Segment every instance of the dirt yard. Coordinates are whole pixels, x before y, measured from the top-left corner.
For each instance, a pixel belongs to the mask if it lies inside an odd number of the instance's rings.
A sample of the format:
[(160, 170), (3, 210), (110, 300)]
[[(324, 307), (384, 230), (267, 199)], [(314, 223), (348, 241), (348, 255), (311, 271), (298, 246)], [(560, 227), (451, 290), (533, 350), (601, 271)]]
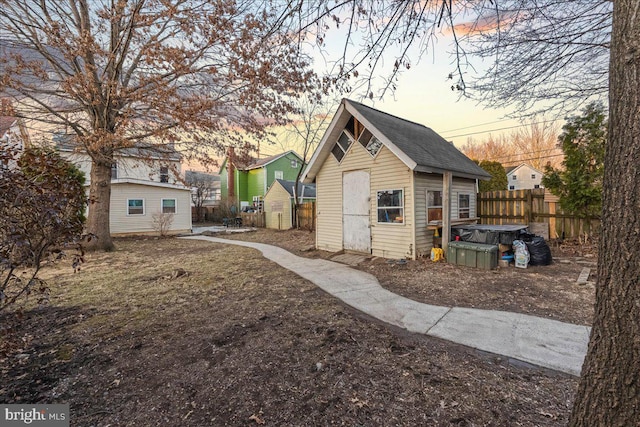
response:
[[(433, 338), (408, 333), (380, 323), (353, 310), (297, 276), (265, 260), (256, 250), (227, 245), (175, 239), (129, 239), (117, 241), (116, 252), (90, 255), (87, 264), (75, 275), (67, 264), (48, 268), (44, 273), (51, 286), (51, 304), (41, 309), (28, 304), (23, 315), (0, 313), (0, 403), (70, 403), (72, 426), (248, 426), (353, 425), (498, 426), (565, 426), (578, 380), (574, 377), (516, 363)], [(429, 303), (509, 309), (584, 323), (591, 317), (590, 288), (572, 285), (581, 264), (560, 264), (528, 270), (487, 272), (419, 261), (400, 266), (374, 258), (359, 266), (378, 276), (386, 288)], [(302, 255), (327, 258), (332, 255), (310, 249), (313, 237), (307, 232), (268, 232), (263, 230), (234, 237), (277, 244)], [(550, 282), (544, 268), (567, 269), (565, 281)], [(466, 296), (453, 285), (474, 291)], [(494, 287), (484, 282), (495, 276)]]
[[(550, 244), (554, 260), (550, 266), (531, 266), (526, 269), (511, 267), (488, 271), (469, 267), (452, 265), (445, 262), (433, 262), (428, 259), (398, 263), (388, 259), (370, 257), (356, 267), (372, 274), (378, 278), (382, 286), (396, 293), (418, 301), (436, 305), (455, 306), (518, 312), (576, 324), (590, 325), (593, 317), (593, 304), (595, 296), (596, 254), (594, 244), (581, 245), (576, 242), (565, 242), (561, 244)], [(336, 254), (314, 250), (315, 235), (307, 231), (296, 230), (278, 231), (259, 229), (255, 232), (221, 236), (227, 238), (261, 242), (282, 247), (301, 256), (331, 258)], [(585, 285), (577, 285), (576, 280), (584, 267), (591, 269), (590, 281)]]

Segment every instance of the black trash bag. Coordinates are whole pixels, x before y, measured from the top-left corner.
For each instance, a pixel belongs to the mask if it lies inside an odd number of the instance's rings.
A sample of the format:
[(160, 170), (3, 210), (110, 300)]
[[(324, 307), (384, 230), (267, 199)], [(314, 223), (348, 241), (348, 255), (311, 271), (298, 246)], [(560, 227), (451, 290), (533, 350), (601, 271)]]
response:
[(543, 237), (538, 236), (529, 237), (524, 240), (526, 244), (528, 250), (530, 254), (530, 258), (529, 265), (536, 266), (550, 265), (552, 262), (552, 256), (551, 251), (549, 247), (545, 241)]

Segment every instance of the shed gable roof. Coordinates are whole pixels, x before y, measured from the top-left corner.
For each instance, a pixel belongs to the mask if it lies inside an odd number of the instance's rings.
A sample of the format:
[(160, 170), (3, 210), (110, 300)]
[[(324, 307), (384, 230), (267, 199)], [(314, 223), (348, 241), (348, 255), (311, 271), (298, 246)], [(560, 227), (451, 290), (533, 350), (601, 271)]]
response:
[(456, 176), (478, 179), (489, 179), (490, 175), (462, 153), (451, 143), (447, 141), (431, 129), (423, 125), (403, 119), (350, 100), (343, 99), (338, 110), (305, 171), (305, 182), (312, 182), (329, 154), (334, 142), (352, 115), (371, 132), (393, 153), (412, 170), (420, 172), (442, 173), (446, 171), (451, 171)]
[[(300, 182), (298, 184), (298, 197), (300, 197), (300, 193), (304, 193), (302, 195), (303, 198), (316, 198), (316, 189), (315, 184), (304, 184)], [(293, 190), (295, 183), (294, 181), (285, 180), (279, 179), (275, 180), (288, 192), (291, 197), (293, 197)]]

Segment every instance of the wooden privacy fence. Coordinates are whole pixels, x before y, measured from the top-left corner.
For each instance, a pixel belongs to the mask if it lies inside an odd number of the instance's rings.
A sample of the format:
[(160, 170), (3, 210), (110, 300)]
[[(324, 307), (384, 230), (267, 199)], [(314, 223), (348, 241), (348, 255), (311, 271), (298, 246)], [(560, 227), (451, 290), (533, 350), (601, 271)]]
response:
[(255, 212), (251, 213), (243, 212), (240, 215), (242, 219), (243, 226), (254, 227), (265, 227), (266, 224), (265, 219), (265, 212)]
[(298, 227), (302, 229), (315, 230), (315, 202), (306, 202), (298, 206)]
[(600, 218), (579, 218), (574, 215), (564, 213), (560, 207), (558, 198), (544, 189), (530, 189), (528, 190), (510, 190), (479, 193), (477, 200), (477, 214), (482, 224), (500, 224), (519, 223), (523, 224), (538, 223), (547, 223), (549, 227), (549, 237), (553, 239), (561, 237), (569, 238), (600, 233)]

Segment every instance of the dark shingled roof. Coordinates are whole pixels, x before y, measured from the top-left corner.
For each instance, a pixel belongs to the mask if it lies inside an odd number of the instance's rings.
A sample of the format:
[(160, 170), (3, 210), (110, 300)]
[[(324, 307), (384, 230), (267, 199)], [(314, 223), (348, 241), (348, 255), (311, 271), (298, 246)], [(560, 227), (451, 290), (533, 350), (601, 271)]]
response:
[(468, 175), (491, 178), (489, 174), (462, 153), (451, 143), (447, 141), (431, 129), (423, 125), (394, 116), (350, 100), (345, 100), (350, 104), (379, 131), (411, 159), (417, 163), (415, 170), (424, 172), (439, 171), (450, 171)]
[[(303, 198), (316, 198), (316, 189), (315, 184), (303, 184), (299, 182), (298, 185), (298, 197), (300, 197), (300, 193), (304, 190)], [(295, 182), (293, 181), (284, 180), (280, 179), (275, 180), (282, 185), (289, 194), (293, 197), (293, 190)]]

